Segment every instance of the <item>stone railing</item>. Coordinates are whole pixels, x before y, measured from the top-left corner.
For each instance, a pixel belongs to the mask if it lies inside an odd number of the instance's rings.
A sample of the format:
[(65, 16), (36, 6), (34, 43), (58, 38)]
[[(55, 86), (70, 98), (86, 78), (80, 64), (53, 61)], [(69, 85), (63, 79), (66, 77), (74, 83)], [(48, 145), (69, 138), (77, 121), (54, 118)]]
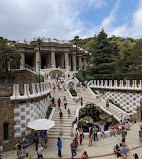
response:
[(92, 80), (88, 82), (88, 87), (94, 88), (109, 89), (115, 89), (130, 90), (142, 90), (142, 80), (139, 80), (137, 83), (137, 80), (133, 80), (131, 83), (130, 80)]
[(42, 83), (35, 83), (37, 84), (33, 83), (31, 84), (32, 88), (32, 93), (30, 93), (29, 86), (29, 84), (24, 84), (24, 95), (20, 95), (19, 84), (14, 84), (13, 87), (13, 94), (10, 98), (11, 100), (26, 99), (33, 98), (45, 95), (49, 93), (50, 91), (50, 87), (48, 83), (44, 83), (44, 82)]

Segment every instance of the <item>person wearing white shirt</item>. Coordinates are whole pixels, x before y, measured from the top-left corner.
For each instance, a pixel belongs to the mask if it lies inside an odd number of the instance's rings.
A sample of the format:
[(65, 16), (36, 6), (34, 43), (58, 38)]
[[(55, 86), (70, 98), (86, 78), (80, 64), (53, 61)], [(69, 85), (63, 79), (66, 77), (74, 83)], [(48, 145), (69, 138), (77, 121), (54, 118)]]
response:
[(43, 150), (43, 146), (42, 148), (41, 144), (39, 144), (37, 152), (38, 156), (38, 159), (42, 158), (43, 159), (43, 154), (42, 156)]

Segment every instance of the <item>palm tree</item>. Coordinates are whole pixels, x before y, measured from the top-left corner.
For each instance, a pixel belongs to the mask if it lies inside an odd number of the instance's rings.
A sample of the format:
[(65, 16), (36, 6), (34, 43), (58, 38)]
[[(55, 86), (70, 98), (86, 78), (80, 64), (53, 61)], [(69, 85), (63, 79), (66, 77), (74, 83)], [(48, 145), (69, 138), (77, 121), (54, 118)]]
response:
[(15, 41), (10, 41), (7, 39), (2, 38), (4, 37), (0, 37), (0, 70), (1, 72), (4, 71), (7, 73), (8, 71), (8, 62), (9, 64), (12, 59), (13, 63), (12, 61), (13, 65), (14, 66), (20, 65), (20, 63), (21, 55), (18, 53), (16, 43)]
[(74, 35), (74, 40), (76, 47), (76, 72), (77, 70), (77, 47), (79, 39), (79, 36), (77, 34), (75, 37)]

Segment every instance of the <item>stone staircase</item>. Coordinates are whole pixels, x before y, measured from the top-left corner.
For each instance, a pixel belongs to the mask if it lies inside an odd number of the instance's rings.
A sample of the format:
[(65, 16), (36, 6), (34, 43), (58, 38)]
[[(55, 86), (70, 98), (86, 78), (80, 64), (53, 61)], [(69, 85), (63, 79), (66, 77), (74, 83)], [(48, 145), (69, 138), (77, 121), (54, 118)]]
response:
[[(74, 121), (76, 114), (76, 112), (77, 108), (81, 106), (79, 101), (78, 103), (77, 103), (71, 99), (71, 98), (67, 91), (62, 91), (64, 90), (59, 91), (57, 89), (55, 93), (52, 92), (53, 95), (55, 99), (56, 106), (54, 115), (52, 119), (54, 122), (55, 120), (55, 126), (49, 130), (48, 135), (49, 138), (55, 138), (59, 137), (61, 138), (68, 139), (72, 138), (71, 135), (72, 134), (74, 130), (72, 126), (72, 122)], [(103, 110), (107, 113), (109, 114), (113, 114), (115, 118), (119, 121), (121, 120), (121, 114), (122, 112), (114, 107), (110, 105), (108, 110), (106, 110), (106, 106), (105, 101), (103, 102), (102, 100), (101, 102), (97, 100), (93, 94), (92, 94), (88, 88), (84, 89), (86, 90), (80, 89), (79, 91), (75, 90), (78, 92), (78, 96), (83, 98), (83, 105), (90, 104), (88, 103), (93, 103), (100, 107)], [(60, 124), (59, 112), (57, 104), (57, 101), (60, 96), (61, 102), (61, 107), (60, 107), (63, 113), (63, 122), (64, 123)], [(68, 113), (66, 109), (65, 111), (63, 100), (64, 96), (66, 96), (67, 102), (68, 103), (67, 108), (70, 108), (71, 114), (71, 115), (72, 116), (68, 117)], [(54, 82), (55, 84), (55, 80), (52, 80), (47, 82), (53, 83)], [(125, 114), (123, 114), (122, 120), (124, 117), (125, 119), (127, 115)], [(75, 78), (73, 81), (76, 83), (76, 82)]]
[[(54, 122), (55, 120), (55, 126), (49, 130), (48, 135), (49, 138), (55, 138), (59, 137), (67, 139), (69, 138), (73, 138), (71, 136), (71, 132), (72, 134), (74, 130), (72, 126), (72, 122), (74, 121), (76, 113), (76, 109), (80, 106), (80, 103), (77, 103), (71, 99), (67, 91), (62, 91), (64, 90), (59, 91), (57, 89), (55, 93), (52, 92), (53, 95), (55, 99), (56, 106), (54, 115), (52, 119)], [(60, 124), (59, 109), (58, 111), (57, 101), (60, 96), (61, 102), (61, 107), (60, 107), (63, 113), (63, 120), (62, 124)], [(65, 111), (63, 100), (64, 96), (66, 96), (67, 101), (68, 105), (67, 103), (67, 108), (70, 108), (71, 115), (68, 118), (68, 113), (66, 109)], [(61, 134), (62, 132), (62, 136)], [(53, 80), (52, 81), (53, 83)]]
[[(119, 121), (122, 119), (124, 119), (128, 117), (128, 114), (123, 112), (123, 111), (120, 110), (115, 107), (114, 107), (110, 104), (109, 108), (110, 109), (106, 110), (106, 105), (105, 101), (100, 101), (96, 100), (96, 99), (93, 94), (88, 90), (90, 89), (85, 89), (85, 91), (82, 89), (80, 89), (80, 91), (78, 93), (79, 96), (83, 98), (83, 105), (89, 103), (93, 103), (100, 107), (100, 108), (106, 112), (106, 113), (111, 114)], [(76, 80), (73, 81), (76, 82)]]

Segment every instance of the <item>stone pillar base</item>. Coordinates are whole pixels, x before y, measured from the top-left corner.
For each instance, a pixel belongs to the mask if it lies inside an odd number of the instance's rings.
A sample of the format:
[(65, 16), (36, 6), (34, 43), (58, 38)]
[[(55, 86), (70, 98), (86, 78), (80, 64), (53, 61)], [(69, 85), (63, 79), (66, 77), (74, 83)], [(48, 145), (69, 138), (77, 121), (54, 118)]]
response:
[(76, 67), (73, 67), (73, 71), (76, 71)]
[(26, 67), (24, 66), (20, 66), (20, 69), (24, 69)]

